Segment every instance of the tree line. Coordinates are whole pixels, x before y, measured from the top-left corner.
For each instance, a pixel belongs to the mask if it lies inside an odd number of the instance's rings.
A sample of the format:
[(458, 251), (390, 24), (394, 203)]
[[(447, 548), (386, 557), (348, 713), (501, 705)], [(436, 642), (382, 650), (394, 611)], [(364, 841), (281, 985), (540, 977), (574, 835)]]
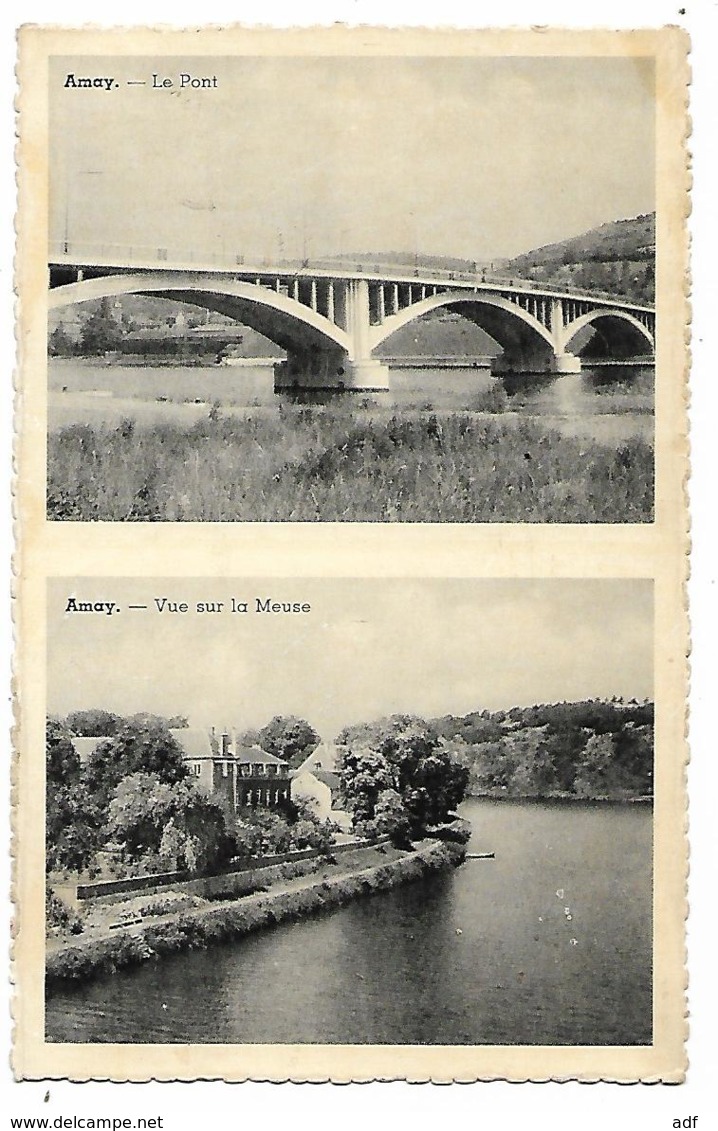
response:
[[(327, 850), (333, 840), (333, 826), (316, 818), (308, 807), (289, 801), (277, 811), (231, 811), (228, 805), (202, 792), (187, 769), (183, 752), (170, 730), (188, 725), (184, 716), (167, 719), (146, 713), (125, 717), (101, 709), (73, 712), (64, 719), (48, 718), (46, 731), (46, 871), (67, 871), (97, 875), (101, 873), (121, 875), (166, 871), (212, 872), (235, 860), (246, 860), (259, 855), (309, 847)], [(302, 730), (291, 717), (268, 725), (266, 741), (277, 749), (291, 749)], [(83, 763), (73, 743), (73, 736), (102, 738)]]
[[(311, 846), (329, 854), (336, 830), (331, 821), (319, 819), (309, 806), (290, 800), (279, 808), (232, 810), (229, 803), (202, 792), (186, 767), (183, 751), (170, 730), (187, 726), (186, 717), (164, 718), (146, 713), (124, 717), (102, 709), (71, 712), (66, 718), (47, 720), (46, 805), (46, 870), (125, 875), (170, 870), (211, 873), (229, 863)], [(469, 775), (467, 768), (445, 748), (438, 734), (410, 716), (396, 716), (372, 732), (371, 747), (344, 748), (339, 769), (342, 785), (333, 807), (349, 809), (356, 832), (372, 839), (386, 834), (404, 848), (447, 820), (464, 797)], [(276, 716), (262, 729), (242, 732), (239, 744), (257, 745), (297, 768), (318, 744), (320, 736), (307, 721), (294, 716)], [(73, 737), (101, 738), (83, 763), (73, 743)]]
[[(459, 717), (451, 715), (427, 720), (413, 720), (434, 736), (440, 749), (468, 772), (466, 788), (469, 795), (515, 798), (541, 798), (560, 797), (621, 799), (653, 796), (654, 706), (649, 702), (625, 702), (615, 699), (536, 705), (492, 712), (485, 710)], [(376, 733), (391, 725), (391, 719), (344, 728), (337, 741), (353, 749), (374, 744)]]
[[(580, 798), (621, 799), (653, 796), (654, 704), (614, 699), (538, 705), (428, 719), (401, 714), (345, 727), (337, 736), (339, 792), (333, 796), (333, 807), (349, 810), (356, 831), (370, 838), (388, 834), (396, 844), (406, 846), (448, 821), (466, 795), (512, 798)], [(282, 809), (230, 811), (228, 804), (202, 792), (188, 771), (182, 750), (170, 730), (188, 726), (186, 717), (163, 718), (148, 713), (125, 717), (98, 708), (48, 720), (46, 760), (46, 858), (48, 871), (130, 874), (162, 870), (214, 871), (233, 861), (307, 846), (330, 852), (336, 828), (317, 818), (310, 808), (290, 801)], [(294, 716), (275, 716), (264, 728), (242, 732), (240, 743), (256, 744), (297, 769), (321, 739), (308, 721)], [(102, 738), (85, 762), (81, 761), (72, 737)]]
[(624, 296), (635, 302), (653, 303), (655, 299), (655, 214), (651, 213), (628, 220), (607, 223), (578, 236), (533, 250), (508, 261), (503, 268), (504, 272), (537, 281)]

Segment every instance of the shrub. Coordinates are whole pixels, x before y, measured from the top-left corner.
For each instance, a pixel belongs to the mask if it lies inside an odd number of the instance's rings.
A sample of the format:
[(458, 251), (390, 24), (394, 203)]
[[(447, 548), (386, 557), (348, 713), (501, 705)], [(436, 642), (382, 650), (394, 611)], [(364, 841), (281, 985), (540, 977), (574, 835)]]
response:
[(470, 407), (474, 412), (499, 413), (506, 411), (509, 406), (509, 398), (502, 380), (498, 378), (486, 389), (476, 393), (470, 403)]
[(48, 888), (46, 894), (46, 928), (58, 930), (63, 933), (80, 934), (84, 928), (82, 917), (54, 893), (52, 889)]
[(199, 897), (188, 893), (180, 892), (168, 892), (161, 895), (157, 895), (141, 901), (136, 907), (133, 903), (133, 909), (138, 915), (148, 917), (159, 916), (190, 908), (196, 908), (204, 905), (205, 901)]

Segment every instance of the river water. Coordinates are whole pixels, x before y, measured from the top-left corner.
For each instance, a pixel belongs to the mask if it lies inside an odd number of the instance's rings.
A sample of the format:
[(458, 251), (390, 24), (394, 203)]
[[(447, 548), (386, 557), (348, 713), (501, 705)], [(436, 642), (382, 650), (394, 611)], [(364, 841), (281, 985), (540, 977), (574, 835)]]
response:
[(50, 997), (45, 1018), (49, 1042), (307, 1043), (629, 1045), (650, 1044), (652, 1032), (652, 810), (644, 805), (502, 802), (470, 800), (461, 809), (474, 827), (468, 851), (495, 851), (494, 860), (468, 860), (457, 869), (297, 923), (282, 925), (207, 951), (189, 952), (98, 980)]
[[(274, 393), (272, 366), (134, 366), (104, 365), (82, 359), (50, 359), (49, 364), (49, 426), (51, 431), (77, 422), (116, 425), (128, 416), (150, 426), (162, 420), (190, 424), (206, 415), (210, 404), (218, 401), (226, 412), (276, 407), (284, 399)], [(634, 436), (653, 442), (654, 372), (652, 367), (611, 365), (586, 369), (579, 375), (515, 377), (503, 378), (503, 417), (539, 417), (566, 434), (584, 436), (610, 444), (619, 444)], [(486, 393), (497, 384), (486, 367), (416, 368), (390, 368), (390, 392), (375, 398), (380, 407), (433, 409), (438, 411), (487, 410)]]

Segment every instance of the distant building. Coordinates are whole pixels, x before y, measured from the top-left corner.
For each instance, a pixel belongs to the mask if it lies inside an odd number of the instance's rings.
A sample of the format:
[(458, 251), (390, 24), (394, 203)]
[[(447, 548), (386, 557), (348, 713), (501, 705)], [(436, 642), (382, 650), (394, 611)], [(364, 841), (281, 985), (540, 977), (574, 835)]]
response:
[(339, 773), (341, 753), (343, 748), (332, 742), (320, 742), (300, 765), (297, 771), (309, 770), (313, 772), (317, 770), (327, 771), (335, 774)]
[(256, 746), (238, 748), (236, 756), (238, 775), (236, 790), (236, 808), (263, 806), (275, 807), (289, 800), (290, 794), (289, 768), (286, 762)]
[(257, 746), (242, 746), (235, 732), (225, 731), (218, 734), (215, 729), (173, 728), (170, 732), (182, 750), (188, 770), (205, 793), (224, 801), (233, 811), (248, 807), (278, 807), (290, 799), (289, 767), (287, 763)]
[[(243, 808), (274, 808), (282, 806), (290, 799), (290, 779), (288, 763), (255, 745), (249, 746), (243, 745), (234, 731), (216, 732), (214, 728), (171, 728), (170, 733), (181, 749), (186, 767), (201, 790), (206, 794), (221, 801), (233, 812)], [(72, 744), (82, 764), (86, 763), (100, 743), (108, 741), (108, 736), (100, 737), (71, 737)]]
[(341, 781), (337, 775), (320, 770), (310, 771), (294, 771), (291, 782), (291, 796), (293, 801), (305, 803), (316, 817), (330, 820), (347, 833), (352, 827), (352, 816), (345, 810), (334, 807), (338, 799)]
[(233, 779), (233, 771), (230, 767), (229, 757), (223, 760), (219, 754), (219, 743), (211, 730), (202, 728), (171, 728), (170, 733), (182, 751), (187, 768), (199, 787), (208, 795), (218, 792), (229, 792), (228, 784), (222, 789), (222, 780)]
[(341, 749), (334, 743), (320, 743), (292, 774), (291, 795), (293, 800), (307, 803), (317, 817), (333, 821), (344, 831), (351, 829), (352, 823), (351, 815), (341, 807), (341, 786), (340, 759)]

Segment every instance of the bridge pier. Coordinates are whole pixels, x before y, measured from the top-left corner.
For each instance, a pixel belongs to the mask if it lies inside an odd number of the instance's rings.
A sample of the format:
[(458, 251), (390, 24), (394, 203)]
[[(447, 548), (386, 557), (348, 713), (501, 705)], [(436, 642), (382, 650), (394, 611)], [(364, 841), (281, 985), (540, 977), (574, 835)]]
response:
[(580, 374), (582, 366), (580, 357), (566, 352), (554, 358), (554, 365), (551, 371), (558, 374)]
[(389, 371), (388, 366), (372, 358), (353, 360), (343, 351), (314, 348), (288, 352), (287, 360), (276, 364), (274, 368), (274, 380), (275, 392), (296, 390), (377, 391), (387, 391), (389, 387)]
[(627, 357), (654, 349), (655, 313), (652, 308), (606, 297), (545, 291), (533, 284), (512, 280), (487, 283), (473, 278), (419, 271), (418, 265), (409, 277), (405, 271), (349, 270), (318, 265), (314, 271), (308, 263), (257, 267), (241, 261), (189, 269), (186, 262), (168, 263), (166, 250), (149, 261), (129, 253), (108, 259), (105, 252), (74, 254), (68, 243), (50, 263), (50, 309), (84, 301), (128, 294), (152, 295), (191, 303), (227, 316), (258, 331), (288, 352), (287, 361), (275, 367), (275, 389), (389, 391), (389, 369), (376, 353), (391, 335), (415, 320), (444, 308), (467, 317), (502, 345), (504, 353), (492, 362), (493, 374), (561, 375), (581, 372), (580, 354), (587, 358), (589, 343), (594, 356)]
[(491, 372), (498, 376), (508, 374), (547, 374), (576, 374), (581, 372), (581, 357), (565, 352), (561, 353), (542, 352), (538, 353), (529, 353), (523, 352), (519, 354), (505, 352), (492, 359)]
[(351, 279), (333, 295), (332, 309), (337, 314), (349, 341), (349, 350), (322, 344), (314, 344), (289, 350), (286, 362), (275, 366), (275, 391), (298, 389), (310, 390), (385, 391), (389, 389), (389, 367), (373, 357), (369, 346), (370, 314), (368, 285), (365, 279)]

